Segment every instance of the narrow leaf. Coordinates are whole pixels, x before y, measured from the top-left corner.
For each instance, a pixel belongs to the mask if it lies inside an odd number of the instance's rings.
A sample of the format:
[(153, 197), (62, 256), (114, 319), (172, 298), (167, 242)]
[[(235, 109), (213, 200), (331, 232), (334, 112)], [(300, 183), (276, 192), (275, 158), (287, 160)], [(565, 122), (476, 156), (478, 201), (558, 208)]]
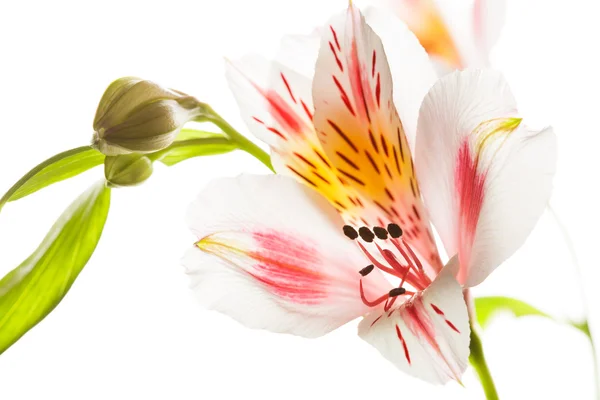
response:
[(488, 297), (475, 298), (475, 305), (478, 323), (483, 327), (487, 325), (494, 315), (503, 312), (510, 313), (517, 317), (530, 316), (539, 316), (551, 319), (555, 319), (554, 318), (540, 310), (522, 301), (513, 298), (501, 296), (492, 296)]
[(18, 200), (54, 183), (70, 178), (88, 170), (103, 163), (104, 159), (104, 155), (88, 146), (84, 146), (63, 152), (43, 162), (30, 171), (13, 186), (0, 200), (0, 210), (6, 202)]
[(110, 202), (110, 190), (100, 181), (81, 195), (66, 209), (53, 226), (35, 252), (28, 257), (24, 262), (5, 276), (0, 282), (0, 355), (55, 308), (65, 295), (93, 253), (100, 238), (108, 213)]

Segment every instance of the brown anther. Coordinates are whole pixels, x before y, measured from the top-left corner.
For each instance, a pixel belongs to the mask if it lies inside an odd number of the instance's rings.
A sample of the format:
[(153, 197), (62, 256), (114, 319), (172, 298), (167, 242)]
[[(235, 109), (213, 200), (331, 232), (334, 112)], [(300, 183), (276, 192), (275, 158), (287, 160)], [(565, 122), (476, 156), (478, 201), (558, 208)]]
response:
[(374, 265), (372, 264), (364, 268), (359, 271), (360, 275), (364, 277), (365, 276), (372, 272), (374, 268)]
[(352, 226), (348, 225), (344, 225), (343, 227), (343, 231), (345, 235), (349, 238), (353, 240), (357, 239), (359, 235), (358, 234), (357, 232)]
[(376, 237), (382, 240), (386, 240), (388, 237), (388, 231), (385, 229), (381, 227), (375, 226), (377, 227), (373, 227), (373, 231)]
[(368, 228), (363, 226), (359, 228), (358, 232), (362, 240), (369, 243), (373, 242), (375, 236), (373, 232)]
[(399, 225), (394, 223), (390, 223), (389, 225), (388, 223), (387, 231), (392, 238), (397, 238), (401, 237), (403, 232)]
[(401, 295), (403, 295), (406, 291), (406, 289), (401, 287), (402, 288), (395, 288), (389, 291), (389, 297), (395, 297)]

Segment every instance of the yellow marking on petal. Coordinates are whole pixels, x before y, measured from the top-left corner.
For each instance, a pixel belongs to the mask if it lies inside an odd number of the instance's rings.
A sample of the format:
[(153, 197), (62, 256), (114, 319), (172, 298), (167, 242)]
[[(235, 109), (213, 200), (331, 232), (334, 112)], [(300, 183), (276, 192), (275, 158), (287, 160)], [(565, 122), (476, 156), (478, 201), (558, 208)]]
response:
[(216, 247), (221, 247), (233, 253), (242, 254), (246, 254), (245, 252), (238, 248), (222, 242), (212, 239), (211, 234), (211, 236), (207, 236), (199, 240), (194, 245), (204, 252), (216, 255), (218, 254), (214, 251), (212, 249)]
[[(482, 122), (482, 123), (477, 126), (473, 132), (474, 137), (476, 138), (475, 149), (478, 158), (491, 143), (503, 138), (505, 139), (521, 125), (522, 118), (498, 118)], [(502, 145), (500, 144), (498, 148)]]

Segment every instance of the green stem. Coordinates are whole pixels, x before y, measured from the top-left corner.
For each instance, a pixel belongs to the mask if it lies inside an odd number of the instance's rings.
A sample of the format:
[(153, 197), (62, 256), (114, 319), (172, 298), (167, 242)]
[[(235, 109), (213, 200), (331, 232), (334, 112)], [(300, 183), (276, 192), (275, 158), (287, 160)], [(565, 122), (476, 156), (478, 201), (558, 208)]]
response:
[(63, 159), (82, 152), (90, 150), (90, 146), (83, 146), (65, 151), (54, 156), (42, 162), (32, 169), (26, 174), (10, 188), (0, 200), (0, 211), (6, 203), (9, 202), (14, 193), (28, 181), (32, 177), (39, 173), (43, 169), (52, 164)]
[(477, 321), (474, 304), (469, 289), (465, 289), (464, 294), (465, 300), (469, 312), (470, 332), (471, 330), (470, 353), (469, 360), (471, 364), (476, 372), (484, 391), (487, 400), (500, 400), (491, 374), (485, 358), (480, 332), (480, 328)]
[(221, 129), (228, 137), (228, 138), (237, 143), (240, 149), (245, 151), (260, 161), (272, 171), (275, 172), (275, 171), (272, 165), (270, 156), (263, 150), (251, 141), (237, 131), (213, 110), (210, 106), (206, 105), (204, 111), (206, 112), (196, 119), (200, 122), (211, 122)]
[(585, 316), (583, 322), (572, 324), (583, 332), (588, 337), (591, 347), (594, 366), (594, 376), (596, 392), (596, 399), (600, 400), (600, 368), (597, 357), (594, 339), (589, 327), (589, 311), (587, 303), (587, 298), (585, 294), (585, 287), (583, 275), (573, 242), (566, 227), (550, 203), (548, 205), (548, 209), (559, 229), (569, 251), (572, 263), (574, 265), (580, 290), (581, 299), (583, 306)]
[(470, 321), (471, 332), (470, 355), (469, 360), (476, 372), (480, 381), (487, 399), (490, 400), (497, 400), (499, 399), (495, 385), (485, 358), (482, 343), (480, 336), (479, 328), (474, 321)]
[(199, 145), (224, 145), (232, 143), (232, 140), (226, 137), (210, 137), (206, 138), (202, 138), (183, 140), (174, 142), (168, 147), (162, 150), (146, 155), (153, 162), (161, 159), (172, 150), (176, 148), (180, 148), (185, 147)]

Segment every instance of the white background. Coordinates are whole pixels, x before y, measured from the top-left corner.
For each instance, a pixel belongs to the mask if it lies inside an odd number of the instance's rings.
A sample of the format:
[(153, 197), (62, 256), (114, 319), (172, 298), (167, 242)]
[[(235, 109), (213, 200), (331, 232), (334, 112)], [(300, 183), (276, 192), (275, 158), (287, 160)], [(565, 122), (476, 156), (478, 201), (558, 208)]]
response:
[[(192, 160), (172, 168), (157, 166), (153, 178), (141, 187), (114, 191), (109, 219), (98, 250), (58, 309), (0, 357), (0, 398), (9, 400), (38, 399), (227, 399), (231, 398), (294, 399), (380, 398), (479, 399), (484, 397), (471, 370), (465, 375), (465, 389), (456, 384), (437, 388), (403, 375), (355, 335), (355, 322), (320, 339), (310, 340), (246, 329), (224, 316), (203, 309), (194, 301), (178, 259), (194, 239), (183, 222), (184, 209), (209, 179), (247, 172), (266, 173), (263, 166), (242, 152), (224, 156)], [(4, 191), (34, 165), (57, 152), (88, 143), (96, 105), (105, 87), (118, 76), (137, 75), (186, 92), (210, 104), (245, 132), (223, 76), (223, 56), (234, 58), (248, 51), (270, 51), (283, 33), (305, 33), (347, 4), (342, 0), (277, 1), (273, 0), (115, 1), (1, 1), (0, 8), (0, 191)], [(593, 321), (600, 340), (598, 248), (598, 175), (600, 63), (597, 56), (600, 31), (598, 1), (511, 0), (504, 32), (492, 56), (493, 65), (504, 72), (531, 126), (553, 125), (558, 135), (560, 158), (553, 202), (570, 229), (580, 257)], [(593, 399), (591, 350), (581, 332), (537, 318), (518, 320), (502, 315), (484, 332), (485, 347), (502, 399), (556, 398)], [(475, 292), (519, 297), (561, 318), (577, 318), (583, 315), (575, 273), (553, 220), (546, 214), (524, 247)], [(0, 215), (0, 273), (5, 274), (32, 252), (54, 220), (78, 193), (103, 175), (99, 168), (72, 180), (49, 188), (29, 198), (6, 206)]]

